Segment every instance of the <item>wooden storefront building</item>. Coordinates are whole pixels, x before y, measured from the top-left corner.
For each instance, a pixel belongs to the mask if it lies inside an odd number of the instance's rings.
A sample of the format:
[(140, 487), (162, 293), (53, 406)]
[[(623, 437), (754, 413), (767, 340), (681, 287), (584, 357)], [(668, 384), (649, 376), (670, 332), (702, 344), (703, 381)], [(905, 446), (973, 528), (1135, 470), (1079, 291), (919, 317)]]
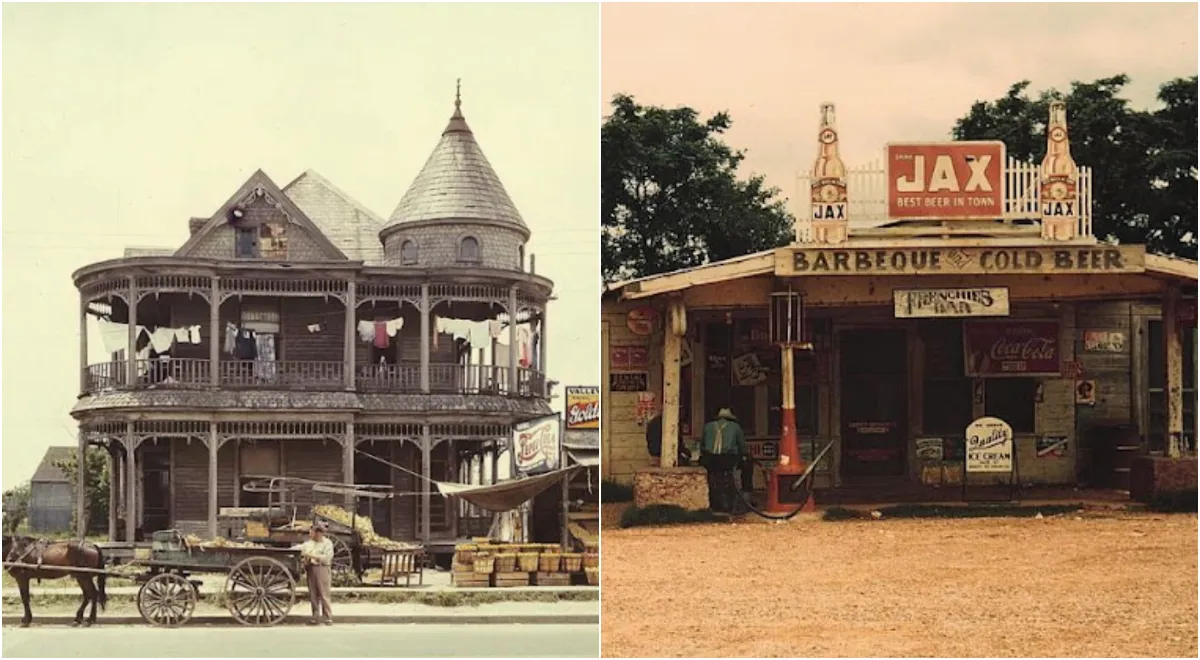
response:
[(831, 106), (823, 108), (817, 161), (810, 180), (812, 216), (797, 222), (795, 241), (787, 247), (609, 286), (603, 299), (603, 470), (606, 477), (626, 482), (648, 465), (644, 423), (661, 408), (663, 416), (662, 468), (673, 466), (675, 454), (667, 449), (674, 434), (693, 445), (721, 407), (730, 407), (746, 431), (752, 455), (768, 463), (778, 457), (786, 401), (780, 346), (770, 343), (769, 308), (773, 295), (793, 296), (803, 305), (803, 348), (795, 348), (792, 387), (800, 460), (806, 464), (830, 442), (834, 446), (815, 471), (817, 496), (857, 490), (878, 496), (901, 491), (928, 497), (934, 485), (961, 484), (965, 428), (976, 418), (995, 415), (1012, 426), (1020, 483), (1128, 488), (1129, 454), (1194, 452), (1196, 444), (1196, 262), (1146, 253), (1142, 245), (1111, 245), (1092, 235), (1090, 171), (1070, 163), (1064, 111), (1053, 108), (1047, 160), (1039, 166), (1006, 160), (1001, 143), (889, 145), (886, 165), (847, 171), (840, 163)]
[[(517, 423), (549, 413), (544, 339), (552, 282), (535, 274), (524, 247), (531, 234), (476, 142), (456, 102), (455, 111), (435, 149), (389, 219), (384, 221), (311, 170), (280, 189), (262, 170), (255, 173), (210, 216), (189, 221), (190, 237), (178, 250), (127, 250), (125, 257), (86, 266), (73, 275), (80, 294), (80, 395), (72, 414), (79, 422), (79, 451), (92, 444), (109, 448), (113, 469), (109, 532), (114, 539), (133, 539), (164, 527), (216, 536), (221, 508), (265, 505), (262, 494), (242, 490), (248, 475), (274, 475), (344, 483), (392, 484), (397, 497), (374, 506), (374, 524), (380, 534), (437, 548), (466, 535), (486, 533), (488, 520), (471, 521), (415, 474), (443, 481), (496, 480), (497, 461)], [(103, 341), (108, 360), (89, 364), (89, 341)], [(300, 487), (295, 494), (303, 516), (312, 494)], [(88, 316), (97, 316), (100, 333), (89, 337)], [(404, 468), (397, 471), (365, 453)], [(79, 488), (78, 511), (86, 510)]]

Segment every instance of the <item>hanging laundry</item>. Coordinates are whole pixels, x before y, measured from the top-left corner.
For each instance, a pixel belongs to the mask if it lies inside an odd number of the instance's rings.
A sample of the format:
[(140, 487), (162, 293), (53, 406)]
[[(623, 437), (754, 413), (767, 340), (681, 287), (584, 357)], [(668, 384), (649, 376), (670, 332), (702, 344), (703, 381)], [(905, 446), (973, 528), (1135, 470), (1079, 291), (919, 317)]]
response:
[(491, 338), (495, 339), (500, 337), (503, 330), (503, 324), (497, 320), (491, 320), (487, 322), (488, 324), (488, 331)]
[(395, 318), (387, 322), (386, 328), (388, 336), (393, 337), (402, 329), (404, 322), (404, 318)]
[(519, 326), (517, 330), (517, 337), (519, 354), (519, 366), (527, 368), (531, 366), (530, 348), (531, 338), (531, 334), (529, 328), (524, 326)]
[(493, 366), (506, 367), (510, 366), (510, 357), (511, 353), (510, 346), (498, 342), (494, 344), (493, 357)]
[(307, 326), (307, 330), (311, 333), (315, 333), (321, 330), (321, 324), (317, 323), (318, 324), (311, 324)]
[(374, 332), (374, 347), (381, 349), (386, 349), (389, 345), (389, 335), (387, 331), (387, 321), (381, 320), (377, 320), (374, 325), (373, 334)]
[(201, 337), (201, 325), (194, 325), (189, 328), (188, 329), (191, 343), (196, 344), (200, 344), (202, 340)]
[(255, 333), (250, 330), (242, 330), (237, 333), (233, 354), (235, 358), (246, 360), (255, 359), (257, 352)]
[(128, 325), (115, 323), (106, 320), (100, 319), (98, 323), (101, 341), (105, 348), (105, 352), (110, 354), (128, 348)]
[(191, 343), (191, 334), (188, 328), (179, 328), (174, 330), (174, 340), (178, 343)]
[(433, 325), (432, 344), (432, 348), (435, 352), (438, 348), (438, 340), (440, 324), (440, 319), (436, 316), (433, 317), (434, 322)]
[(373, 323), (369, 321), (359, 321), (357, 327), (361, 341), (370, 342), (374, 340), (375, 336), (375, 327)]
[(223, 349), (225, 353), (230, 354), (234, 353), (236, 346), (238, 331), (235, 325), (227, 322), (225, 330), (225, 336)]
[(276, 372), (275, 357), (275, 334), (263, 333), (255, 335), (254, 340), (255, 358), (254, 371), (257, 378), (267, 381), (274, 381)]
[(175, 342), (176, 336), (176, 329), (161, 327), (155, 329), (150, 336), (150, 342), (155, 351), (159, 353), (164, 353), (169, 351)]
[(542, 371), (540, 347), (542, 339), (540, 330), (533, 334), (532, 351), (532, 357), (534, 364), (534, 369), (538, 371)]

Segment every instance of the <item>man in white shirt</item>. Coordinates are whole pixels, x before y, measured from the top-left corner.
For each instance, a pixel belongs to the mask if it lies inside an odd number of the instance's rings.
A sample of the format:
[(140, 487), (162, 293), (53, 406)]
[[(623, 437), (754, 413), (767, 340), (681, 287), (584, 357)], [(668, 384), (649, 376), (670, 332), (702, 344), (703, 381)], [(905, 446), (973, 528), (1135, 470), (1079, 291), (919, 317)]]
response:
[(314, 521), (310, 531), (310, 539), (296, 547), (301, 551), (301, 559), (306, 569), (307, 582), (313, 615), (310, 625), (317, 625), (323, 622), (326, 625), (332, 625), (331, 594), (331, 565), (334, 554), (333, 544), (326, 536), (324, 523)]

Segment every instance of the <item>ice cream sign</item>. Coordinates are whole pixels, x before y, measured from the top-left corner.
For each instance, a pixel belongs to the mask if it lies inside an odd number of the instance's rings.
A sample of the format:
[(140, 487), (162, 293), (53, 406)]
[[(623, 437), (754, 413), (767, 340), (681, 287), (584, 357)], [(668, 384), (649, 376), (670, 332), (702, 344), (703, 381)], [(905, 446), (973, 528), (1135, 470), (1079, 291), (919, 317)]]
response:
[(560, 445), (561, 421), (559, 415), (553, 415), (514, 425), (513, 440), (514, 461), (516, 472), (523, 475), (543, 472), (557, 469), (560, 465)]

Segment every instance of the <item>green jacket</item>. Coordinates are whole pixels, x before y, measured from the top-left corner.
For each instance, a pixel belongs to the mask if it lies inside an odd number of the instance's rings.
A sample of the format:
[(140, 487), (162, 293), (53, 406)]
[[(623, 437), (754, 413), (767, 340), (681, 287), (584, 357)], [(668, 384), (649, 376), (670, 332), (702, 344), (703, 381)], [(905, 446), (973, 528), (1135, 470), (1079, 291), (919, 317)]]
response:
[(747, 448), (743, 430), (735, 420), (719, 419), (704, 424), (701, 451), (706, 453), (741, 456), (747, 453)]

